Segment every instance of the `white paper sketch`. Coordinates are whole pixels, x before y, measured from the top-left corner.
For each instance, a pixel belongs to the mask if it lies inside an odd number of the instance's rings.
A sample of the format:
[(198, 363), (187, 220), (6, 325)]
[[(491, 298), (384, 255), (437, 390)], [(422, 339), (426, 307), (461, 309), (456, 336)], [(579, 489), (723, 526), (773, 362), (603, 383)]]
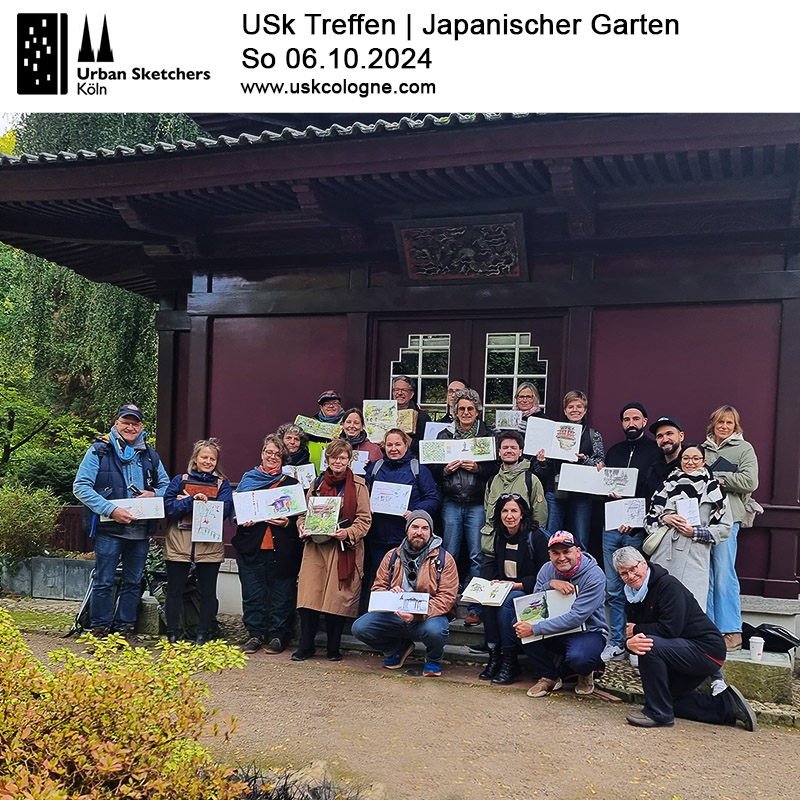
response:
[(224, 517), (224, 502), (213, 500), (206, 502), (195, 500), (193, 504), (191, 542), (222, 542)]
[(701, 522), (699, 508), (699, 503), (697, 498), (682, 498), (676, 500), (676, 513), (683, 517), (690, 526), (701, 526)]
[(522, 419), (522, 411), (516, 410), (505, 410), (499, 409), (496, 411), (495, 424), (496, 428), (503, 430), (516, 430), (521, 427)]
[(303, 488), (296, 483), (289, 486), (281, 486), (271, 489), (266, 489), (247, 492), (234, 492), (233, 499), (236, 517), (238, 522), (255, 521), (263, 521), (297, 515), (306, 511), (306, 503)]
[[(165, 517), (163, 497), (137, 497), (114, 500), (110, 500), (116, 507), (123, 508), (129, 511), (137, 520), (152, 519), (161, 519)], [(101, 522), (111, 521), (111, 517), (101, 516), (100, 519)]]
[(380, 481), (374, 481), (370, 496), (370, 505), (372, 513), (380, 513), (401, 516), (407, 511), (412, 487), (411, 485), (402, 484)]
[(316, 469), (313, 463), (298, 465), (294, 466), (290, 465), (285, 465), (282, 469), (283, 473), (297, 479), (302, 488), (306, 490), (312, 485), (316, 476)]
[(643, 528), (646, 509), (646, 504), (644, 498), (632, 498), (611, 501), (605, 504), (605, 530), (616, 530), (623, 525), (635, 528)]
[(397, 400), (372, 400), (363, 400), (363, 413), (368, 439), (376, 444), (384, 441), (387, 431), (398, 426)]
[(615, 493), (625, 497), (631, 497), (635, 494), (638, 472), (637, 468), (604, 468), (598, 471), (595, 466), (587, 466), (572, 464), (565, 464), (561, 467), (559, 483), (559, 490), (601, 495)]
[(420, 460), (421, 464), (436, 463), (448, 463), (459, 460), (485, 461), (496, 459), (496, 441), (494, 437), (478, 437), (480, 438), (424, 440), (420, 442)]
[(370, 593), (369, 611), (402, 612), (417, 614), (428, 614), (429, 593), (408, 592), (374, 591)]
[(424, 440), (435, 440), (440, 432), (447, 429), (452, 430), (452, 423), (440, 422), (434, 422), (433, 421), (425, 423)]
[(565, 422), (556, 422), (536, 417), (529, 417), (527, 424), (523, 453), (534, 457), (539, 451), (544, 450), (546, 458), (575, 462), (580, 449), (582, 426), (577, 424)]

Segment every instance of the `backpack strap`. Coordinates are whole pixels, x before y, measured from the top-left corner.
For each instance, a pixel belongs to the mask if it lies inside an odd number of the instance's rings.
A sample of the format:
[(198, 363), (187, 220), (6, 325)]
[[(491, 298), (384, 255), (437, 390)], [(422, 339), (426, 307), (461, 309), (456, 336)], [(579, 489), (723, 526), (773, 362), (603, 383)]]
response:
[[(436, 569), (437, 587), (440, 583), (441, 577), (446, 561), (446, 551), (443, 546), (440, 546), (436, 561)], [(397, 560), (397, 549), (394, 549), (391, 554), (388, 569), (389, 586), (391, 585), (392, 577), (395, 564)]]
[(315, 478), (313, 486), (314, 494), (317, 494), (321, 485), (324, 480), (324, 472)]
[(370, 483), (374, 482), (376, 477), (383, 465), (385, 460), (384, 458), (381, 458), (375, 462), (373, 467), (370, 471)]
[(393, 549), (391, 554), (389, 563), (388, 568), (388, 584), (390, 588), (391, 586), (394, 567), (397, 560), (398, 554), (397, 549)]

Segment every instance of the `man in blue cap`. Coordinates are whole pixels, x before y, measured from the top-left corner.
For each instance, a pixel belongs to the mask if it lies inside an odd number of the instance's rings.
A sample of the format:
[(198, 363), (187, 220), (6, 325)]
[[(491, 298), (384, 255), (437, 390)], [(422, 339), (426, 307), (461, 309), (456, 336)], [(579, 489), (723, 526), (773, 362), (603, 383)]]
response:
[[(133, 404), (125, 404), (119, 409), (110, 433), (94, 442), (85, 455), (78, 469), (73, 486), (73, 494), (86, 507), (84, 522), (94, 539), (96, 566), (91, 595), (90, 628), (95, 635), (103, 636), (112, 631), (119, 632), (133, 640), (143, 571), (149, 546), (149, 538), (155, 530), (158, 520), (137, 520), (129, 510), (117, 506), (113, 501), (129, 498), (163, 496), (170, 481), (156, 451), (147, 445), (141, 408)], [(119, 591), (116, 613), (112, 619), (113, 588), (117, 564), (122, 561), (122, 579)]]

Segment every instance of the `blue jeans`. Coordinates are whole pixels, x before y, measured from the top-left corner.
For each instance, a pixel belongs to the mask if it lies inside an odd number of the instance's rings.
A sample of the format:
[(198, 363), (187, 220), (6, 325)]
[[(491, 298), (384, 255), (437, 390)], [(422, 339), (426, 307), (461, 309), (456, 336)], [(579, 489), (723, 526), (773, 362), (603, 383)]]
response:
[[(443, 541), (445, 549), (458, 561), (463, 541), (466, 540), (470, 562), (468, 579), (479, 576), (481, 570), (482, 556), (480, 531), (485, 521), (484, 505), (480, 503), (462, 503), (445, 498), (442, 508), (443, 534)], [(482, 608), (479, 604), (471, 604), (469, 610), (479, 614)]]
[(740, 588), (735, 566), (737, 551), (737, 537), (740, 523), (734, 523), (731, 535), (728, 539), (712, 547), (711, 552), (709, 590), (707, 602), (707, 615), (722, 633), (740, 632), (742, 628)]
[(568, 499), (564, 500), (556, 499), (554, 492), (546, 492), (546, 499), (548, 507), (548, 521), (547, 528), (553, 534), (561, 530), (567, 530), (573, 534), (577, 543), (583, 551), (588, 551), (590, 539), (590, 531), (593, 496), (577, 493), (569, 493)]
[(449, 635), (449, 623), (446, 616), (434, 616), (419, 622), (406, 622), (392, 612), (369, 612), (352, 623), (352, 634), (367, 645), (381, 651), (388, 656), (401, 648), (406, 641), (421, 641), (426, 649), (426, 659), (437, 663), (441, 661)]
[(481, 606), (486, 642), (492, 645), (501, 644), (504, 650), (518, 650), (519, 640), (513, 627), (517, 620), (513, 602), (516, 597), (524, 596), (524, 592), (520, 590), (511, 590), (501, 606)]
[(621, 533), (617, 530), (606, 530), (603, 534), (603, 550), (604, 568), (607, 584), (607, 598), (609, 609), (610, 637), (609, 644), (624, 648), (626, 626), (624, 584), (613, 564), (612, 559), (614, 551), (622, 547), (629, 546), (633, 547), (640, 551), (644, 537), (644, 529), (634, 529), (635, 533), (630, 535)]
[[(253, 554), (243, 554), (237, 551), (236, 556), (242, 593), (243, 623), (249, 635), (267, 641), (273, 638), (279, 638), (284, 645), (291, 639), (297, 592), (297, 575), (282, 576), (277, 568), (274, 550), (260, 550)], [(266, 613), (269, 606), (269, 619)]]
[[(94, 538), (96, 565), (90, 603), (90, 624), (92, 628), (104, 627), (119, 631), (135, 625), (139, 600), (141, 595), (141, 582), (146, 558), (149, 548), (149, 539), (128, 539), (110, 535), (97, 531)], [(113, 589), (117, 565), (122, 560), (122, 579), (117, 598), (116, 612), (112, 621), (112, 603)]]
[(533, 669), (542, 677), (555, 680), (562, 676), (567, 676), (572, 674), (585, 675), (591, 673), (602, 664), (600, 657), (606, 643), (605, 635), (592, 631), (560, 635), (524, 644), (523, 648)]

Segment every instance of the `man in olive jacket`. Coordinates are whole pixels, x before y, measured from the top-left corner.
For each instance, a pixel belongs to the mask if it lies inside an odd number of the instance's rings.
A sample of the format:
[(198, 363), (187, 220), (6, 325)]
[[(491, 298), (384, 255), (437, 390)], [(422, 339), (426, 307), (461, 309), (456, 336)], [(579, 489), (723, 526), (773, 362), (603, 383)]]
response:
[(371, 611), (353, 622), (352, 634), (368, 645), (387, 654), (382, 664), (389, 669), (400, 669), (413, 650), (415, 640), (420, 640), (426, 648), (426, 662), (422, 674), (427, 677), (441, 676), (441, 662), (449, 634), (449, 616), (455, 604), (458, 588), (458, 575), (455, 561), (444, 549), (441, 538), (433, 534), (433, 521), (427, 512), (418, 510), (411, 512), (406, 522), (406, 537), (400, 546), (387, 553), (379, 568), (371, 592), (416, 592), (429, 594), (427, 613), (415, 614), (403, 611)]

